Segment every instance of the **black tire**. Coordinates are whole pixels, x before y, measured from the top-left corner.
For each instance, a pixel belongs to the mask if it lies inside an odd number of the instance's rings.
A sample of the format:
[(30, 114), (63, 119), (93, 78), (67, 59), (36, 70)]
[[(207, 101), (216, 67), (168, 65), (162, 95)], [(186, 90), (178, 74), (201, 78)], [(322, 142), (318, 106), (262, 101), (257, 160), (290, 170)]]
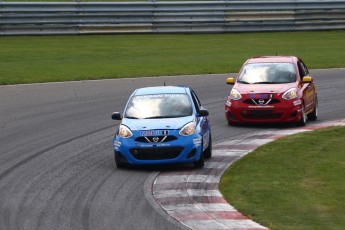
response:
[(315, 104), (313, 112), (307, 115), (308, 119), (308, 120), (313, 121), (317, 120), (318, 114), (318, 99), (319, 98), (315, 97)]
[(306, 117), (305, 111), (305, 107), (303, 103), (302, 108), (302, 115), (300, 121), (297, 122), (297, 126), (300, 126), (301, 127), (306, 125), (307, 115)]
[(235, 122), (227, 121), (227, 122), (230, 127), (233, 127), (236, 126), (234, 127), (239, 126), (243, 123)]
[(204, 166), (204, 154), (202, 153), (201, 152), (199, 160), (194, 162), (193, 163), (194, 168), (203, 168)]
[(126, 168), (128, 165), (120, 160), (120, 158), (117, 152), (115, 151), (114, 150), (114, 155), (115, 163), (118, 169), (119, 168)]
[(211, 158), (212, 156), (212, 138), (210, 134), (209, 141), (209, 145), (205, 150), (203, 154), (204, 154), (204, 158), (207, 159)]

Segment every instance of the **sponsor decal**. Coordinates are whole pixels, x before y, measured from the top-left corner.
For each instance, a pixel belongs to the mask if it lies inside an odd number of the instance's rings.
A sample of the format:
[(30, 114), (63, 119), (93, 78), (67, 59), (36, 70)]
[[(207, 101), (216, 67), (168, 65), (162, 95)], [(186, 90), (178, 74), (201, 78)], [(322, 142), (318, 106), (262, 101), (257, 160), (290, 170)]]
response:
[(311, 101), (313, 99), (314, 95), (314, 91), (306, 91), (306, 99), (307, 101)]
[(201, 145), (202, 139), (200, 136), (199, 138), (197, 138), (193, 139), (193, 141), (194, 145), (198, 146)]
[(297, 100), (292, 103), (296, 106), (301, 104), (301, 100)]
[(121, 146), (121, 142), (119, 141), (114, 141), (114, 147), (120, 147)]
[(274, 106), (271, 106), (266, 105), (262, 106), (248, 106), (248, 108), (274, 108)]
[(138, 146), (142, 148), (146, 148), (161, 147), (170, 147), (171, 145), (172, 144), (160, 143), (158, 144), (142, 144)]
[(169, 147), (172, 145), (163, 143), (162, 144), (158, 144), (155, 146), (160, 147)]
[(135, 97), (140, 98), (172, 98), (170, 97), (178, 98), (185, 97), (185, 94), (152, 94), (150, 95), (139, 95)]
[(140, 136), (167, 136), (169, 134), (168, 130), (152, 130), (148, 131), (140, 131)]
[(208, 129), (207, 131), (203, 136), (203, 149), (204, 151), (207, 145), (208, 147), (209, 141), (210, 132)]
[(273, 94), (265, 93), (261, 93), (263, 94), (249, 94), (249, 98), (252, 99), (269, 99), (273, 98)]

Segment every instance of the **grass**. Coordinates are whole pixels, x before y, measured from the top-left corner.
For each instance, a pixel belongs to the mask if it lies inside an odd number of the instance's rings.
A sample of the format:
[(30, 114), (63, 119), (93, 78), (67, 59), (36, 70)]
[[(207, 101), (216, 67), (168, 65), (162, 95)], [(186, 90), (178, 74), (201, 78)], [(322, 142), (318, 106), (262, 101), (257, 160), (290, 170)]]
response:
[(222, 178), (220, 186), (220, 190), (224, 197), (241, 212), (273, 230), (279, 229), (290, 230), (323, 230), (327, 229), (338, 230), (344, 229), (345, 223), (344, 213), (345, 207), (345, 185), (344, 181), (345, 169), (345, 127), (334, 127), (326, 129), (295, 135), (272, 142), (260, 147), (231, 166)]
[(180, 35), (162, 34), (134, 35), (98, 35), (76, 36), (0, 36), (0, 85), (9, 84), (94, 79), (153, 76), (189, 74), (203, 74), (237, 72), (245, 60), (251, 56), (266, 55), (293, 55), (300, 56), (310, 68), (321, 68), (344, 67), (345, 49), (338, 49), (345, 46), (345, 30), (338, 31), (257, 33), (211, 34), (184, 34)]

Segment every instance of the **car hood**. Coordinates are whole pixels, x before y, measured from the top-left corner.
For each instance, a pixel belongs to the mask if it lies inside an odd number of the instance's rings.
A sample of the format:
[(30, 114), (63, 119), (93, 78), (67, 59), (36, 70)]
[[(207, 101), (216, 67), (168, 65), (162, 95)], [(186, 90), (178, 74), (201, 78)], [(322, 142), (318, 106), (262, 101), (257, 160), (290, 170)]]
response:
[(195, 116), (189, 116), (185, 117), (174, 118), (156, 119), (133, 119), (123, 118), (122, 123), (128, 127), (132, 130), (146, 130), (165, 129), (171, 130), (176, 129), (180, 129), (186, 124), (189, 122), (193, 121), (194, 117)]
[(277, 93), (275, 94), (283, 93), (290, 89), (294, 87), (296, 87), (296, 83), (275, 84), (238, 84), (238, 83), (233, 87), (236, 89), (242, 94), (261, 93)]

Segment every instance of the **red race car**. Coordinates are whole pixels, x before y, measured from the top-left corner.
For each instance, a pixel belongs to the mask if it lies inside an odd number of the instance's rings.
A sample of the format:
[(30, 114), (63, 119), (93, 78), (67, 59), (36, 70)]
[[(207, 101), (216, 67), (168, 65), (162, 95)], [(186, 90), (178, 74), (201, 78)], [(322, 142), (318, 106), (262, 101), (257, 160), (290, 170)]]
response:
[(318, 115), (318, 102), (316, 88), (313, 79), (310, 75), (306, 66), (300, 58), (292, 56), (265, 56), (263, 57), (254, 57), (246, 61), (242, 67), (236, 79), (232, 78), (227, 78), (227, 84), (233, 85), (227, 100), (225, 107), (225, 114), (229, 125), (237, 123), (260, 123), (283, 122), (295, 123), (300, 126), (304, 126), (307, 120), (316, 120)]

